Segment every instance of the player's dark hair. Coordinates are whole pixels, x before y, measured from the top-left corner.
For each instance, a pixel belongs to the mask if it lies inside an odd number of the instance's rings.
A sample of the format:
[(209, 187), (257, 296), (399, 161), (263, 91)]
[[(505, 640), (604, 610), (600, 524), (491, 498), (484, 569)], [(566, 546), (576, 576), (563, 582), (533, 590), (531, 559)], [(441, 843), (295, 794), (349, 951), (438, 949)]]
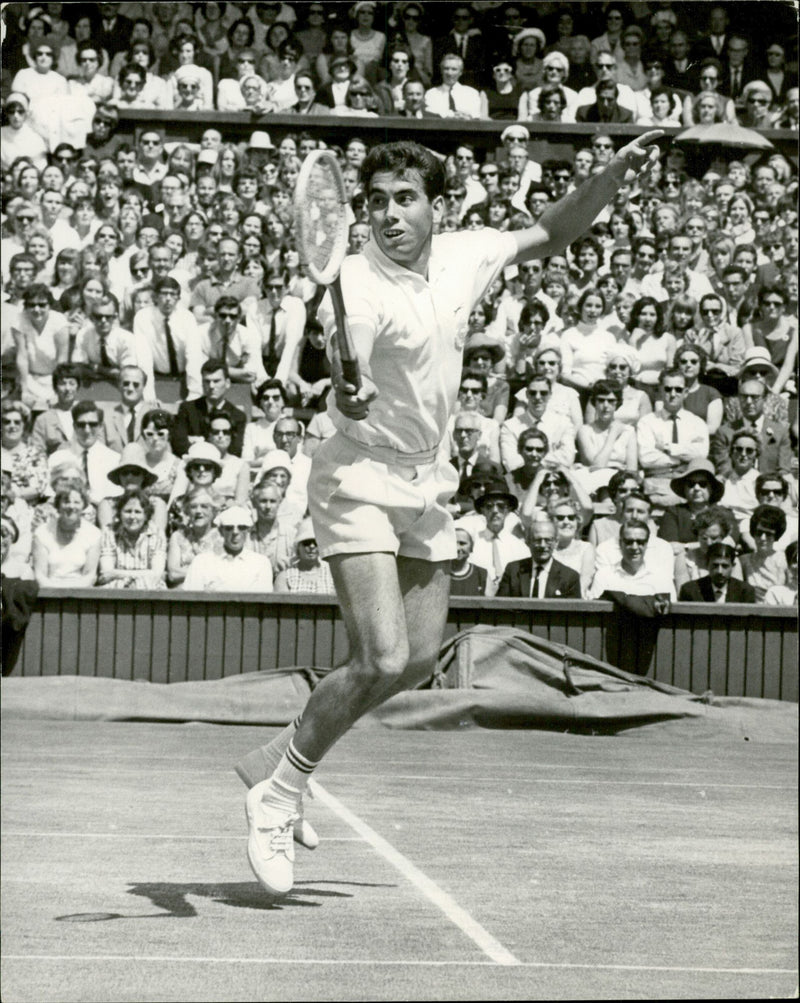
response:
[(361, 166), (362, 188), (369, 194), (372, 177), (377, 173), (399, 174), (411, 170), (418, 171), (422, 179), (426, 195), (430, 201), (443, 195), (445, 183), (445, 169), (443, 163), (425, 148), (415, 142), (401, 141), (375, 147), (368, 153)]

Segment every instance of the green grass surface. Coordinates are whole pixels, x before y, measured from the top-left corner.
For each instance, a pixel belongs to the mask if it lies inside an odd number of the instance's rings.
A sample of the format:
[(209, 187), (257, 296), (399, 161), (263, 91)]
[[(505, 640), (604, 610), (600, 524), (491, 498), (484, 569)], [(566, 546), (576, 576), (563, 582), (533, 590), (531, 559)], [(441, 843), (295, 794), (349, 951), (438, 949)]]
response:
[(298, 849), (297, 888), (280, 904), (269, 901), (253, 880), (245, 856), (244, 789), (230, 769), (236, 758), (270, 736), (268, 728), (4, 720), (2, 750), (2, 1001), (281, 1000), (741, 999), (790, 996), (796, 991), (797, 823), (795, 748), (788, 744), (679, 740), (645, 730), (625, 737), (602, 738), (527, 731), (397, 732), (373, 728), (352, 731), (317, 772), (321, 786), (403, 855), (520, 963), (494, 964), (475, 940), (333, 810), (316, 800), (308, 810), (324, 841), (314, 854)]

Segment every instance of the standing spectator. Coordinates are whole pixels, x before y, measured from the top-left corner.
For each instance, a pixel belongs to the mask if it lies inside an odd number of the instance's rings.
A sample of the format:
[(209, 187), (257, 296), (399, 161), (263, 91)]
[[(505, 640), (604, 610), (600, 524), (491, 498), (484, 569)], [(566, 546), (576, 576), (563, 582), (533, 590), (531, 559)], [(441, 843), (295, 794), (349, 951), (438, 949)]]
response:
[(57, 518), (38, 527), (33, 536), (33, 553), (32, 560), (35, 577), (40, 587), (76, 589), (90, 587), (95, 584), (101, 544), (101, 533), (99, 529), (84, 520), (82, 514), (88, 502), (86, 494), (81, 489), (71, 488), (57, 494), (54, 503), (57, 513)]
[(722, 541), (710, 545), (707, 552), (708, 575), (686, 583), (681, 588), (678, 599), (682, 602), (734, 603), (755, 603), (756, 593), (752, 586), (734, 577), (733, 572), (736, 559), (736, 548)]
[(210, 551), (200, 553), (193, 560), (186, 574), (182, 589), (189, 591), (224, 592), (251, 592), (268, 593), (273, 591), (273, 573), (269, 558), (246, 548), (248, 534), (254, 522), (249, 510), (237, 504), (222, 510), (215, 519), (223, 539), (223, 548), (221, 554)]

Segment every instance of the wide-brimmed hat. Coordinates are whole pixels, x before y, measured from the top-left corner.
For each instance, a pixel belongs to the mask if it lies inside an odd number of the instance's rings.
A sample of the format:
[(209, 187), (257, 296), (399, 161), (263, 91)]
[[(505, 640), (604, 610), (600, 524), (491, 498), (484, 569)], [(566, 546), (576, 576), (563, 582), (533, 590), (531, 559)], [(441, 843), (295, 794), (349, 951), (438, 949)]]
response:
[(271, 150), (275, 149), (268, 132), (261, 130), (256, 130), (251, 135), (248, 145), (250, 149), (258, 149)]
[(218, 527), (240, 526), (243, 525), (250, 527), (253, 525), (253, 517), (251, 512), (245, 507), (238, 505), (231, 505), (222, 510), (216, 517), (214, 521)]
[(184, 466), (187, 471), (194, 464), (201, 462), (208, 462), (213, 464), (216, 469), (216, 476), (219, 477), (222, 472), (221, 455), (218, 450), (213, 444), (203, 441), (192, 443), (184, 457)]
[(755, 346), (747, 349), (737, 377), (741, 379), (745, 376), (748, 370), (757, 367), (764, 367), (769, 369), (771, 373), (773, 382), (779, 376), (779, 371), (773, 362), (768, 349), (759, 346)]
[(137, 443), (127, 443), (120, 454), (120, 461), (118, 466), (109, 472), (108, 479), (117, 486), (121, 486), (121, 476), (125, 473), (131, 472), (141, 475), (143, 479), (143, 489), (152, 486), (159, 478), (147, 467), (145, 453), (143, 447)]
[(474, 501), (474, 509), (481, 514), (486, 503), (490, 500), (504, 500), (509, 506), (510, 511), (516, 511), (519, 505), (519, 501), (517, 497), (509, 492), (504, 480), (499, 480), (490, 481), (485, 492)]
[(263, 476), (271, 470), (281, 468), (286, 469), (290, 476), (293, 468), (291, 458), (286, 450), (274, 449), (265, 454), (261, 464), (259, 476)]
[(479, 349), (491, 351), (492, 359), (492, 364), (495, 365), (501, 361), (505, 356), (505, 350), (501, 343), (491, 338), (483, 332), (478, 332), (467, 339), (464, 350), (464, 358), (466, 362), (472, 354)]
[(348, 65), (351, 71), (351, 75), (357, 73), (357, 63), (351, 57), (344, 55), (339, 55), (329, 60), (329, 69), (331, 71), (340, 65)]
[(536, 38), (539, 44), (539, 51), (543, 50), (546, 45), (546, 38), (544, 34), (540, 29), (532, 27), (521, 29), (514, 37), (512, 43), (512, 56), (517, 56), (518, 54), (521, 42), (527, 38)]
[(685, 499), (688, 486), (688, 479), (699, 473), (703, 473), (707, 476), (711, 489), (710, 504), (717, 504), (724, 492), (724, 484), (717, 478), (714, 466), (709, 460), (702, 458), (695, 458), (690, 461), (685, 472), (678, 477), (673, 478), (670, 482), (670, 486), (673, 492), (679, 496)]

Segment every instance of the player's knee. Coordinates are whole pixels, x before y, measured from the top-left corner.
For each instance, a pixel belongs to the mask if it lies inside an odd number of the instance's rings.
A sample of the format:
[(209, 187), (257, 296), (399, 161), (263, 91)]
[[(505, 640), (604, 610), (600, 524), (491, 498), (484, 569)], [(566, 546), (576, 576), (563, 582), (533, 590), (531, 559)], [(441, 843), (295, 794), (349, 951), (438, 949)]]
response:
[(395, 644), (391, 646), (377, 648), (370, 651), (357, 667), (357, 671), (365, 677), (367, 681), (377, 684), (384, 683), (390, 684), (403, 675), (408, 662), (408, 650), (405, 644)]

